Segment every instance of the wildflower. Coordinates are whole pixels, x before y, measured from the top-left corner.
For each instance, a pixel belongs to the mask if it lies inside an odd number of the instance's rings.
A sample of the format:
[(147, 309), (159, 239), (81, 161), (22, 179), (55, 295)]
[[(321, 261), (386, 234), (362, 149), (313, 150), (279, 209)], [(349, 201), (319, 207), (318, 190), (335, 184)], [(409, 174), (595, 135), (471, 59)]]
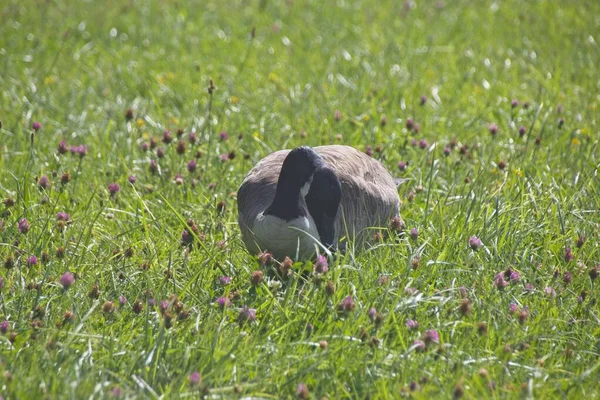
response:
[(511, 303), (509, 306), (509, 314), (515, 314), (518, 310), (518, 305), (514, 303)]
[(108, 189), (111, 196), (115, 196), (120, 190), (120, 186), (116, 183), (112, 183), (108, 185)]
[(243, 306), (240, 310), (238, 317), (238, 322), (241, 326), (247, 322), (253, 323), (252, 322), (256, 321), (256, 310), (248, 307), (249, 306)]
[(600, 273), (600, 264), (599, 264), (589, 270), (589, 276), (592, 281), (595, 281), (598, 277)]
[(252, 274), (250, 280), (252, 286), (258, 286), (263, 280), (263, 272), (259, 270), (252, 272)]
[(183, 141), (179, 141), (177, 144), (176, 150), (177, 154), (181, 155), (185, 154), (186, 150), (186, 143)]
[(526, 283), (524, 288), (526, 292), (531, 293), (535, 290), (534, 286), (530, 283)]
[(216, 303), (219, 307), (222, 310), (227, 307), (229, 306), (230, 302), (229, 298), (225, 297), (219, 297), (216, 301)]
[(497, 134), (498, 130), (498, 126), (496, 124), (492, 123), (488, 126), (488, 129), (491, 135), (495, 136)]
[(189, 135), (189, 139), (190, 144), (195, 144), (197, 140), (197, 136), (196, 132), (192, 131)]
[(469, 238), (469, 244), (472, 249), (472, 250), (476, 251), (477, 250), (483, 245), (481, 240), (476, 236), (473, 236)]
[(297, 385), (296, 396), (298, 399), (305, 400), (310, 398), (310, 396), (309, 391), (307, 387), (304, 383), (301, 383)]
[(174, 183), (179, 186), (183, 184), (184, 182), (184, 181), (183, 177), (179, 174), (177, 174), (174, 178)]
[(7, 334), (10, 329), (10, 323), (7, 321), (2, 321), (4, 322), (0, 323), (0, 333), (3, 334)]
[(115, 308), (114, 303), (113, 301), (107, 301), (103, 304), (102, 308), (103, 312), (107, 314), (111, 313), (113, 312)]
[(518, 317), (519, 322), (520, 324), (524, 324), (527, 320), (529, 318), (530, 314), (527, 308), (526, 307), (522, 307), (524, 308), (519, 312)]
[(413, 346), (415, 350), (419, 352), (423, 352), (426, 350), (426, 346), (425, 342), (419, 339), (417, 339), (413, 342)]
[(59, 221), (67, 222), (70, 220), (70, 216), (68, 213), (64, 212), (58, 212), (56, 218)]
[(222, 286), (226, 286), (230, 284), (231, 282), (231, 277), (227, 276), (221, 276), (219, 279), (219, 281)]
[(163, 132), (163, 136), (162, 139), (163, 143), (168, 144), (172, 142), (173, 138), (170, 132), (171, 131), (166, 130)]
[(28, 257), (26, 261), (26, 264), (30, 267), (34, 266), (38, 264), (38, 260), (36, 256), (34, 255), (32, 255)]
[(82, 158), (88, 154), (88, 151), (87, 146), (83, 145), (78, 145), (80, 146), (71, 146), (70, 150), (72, 155), (79, 155), (80, 158)]
[(415, 134), (418, 134), (420, 130), (420, 124), (416, 123), (417, 124), (414, 124), (413, 130)]
[(405, 326), (410, 330), (417, 330), (419, 326), (418, 322), (414, 320), (410, 319), (407, 319), (405, 323)]
[(138, 300), (135, 301), (132, 307), (132, 311), (136, 314), (138, 314), (142, 312), (143, 310), (143, 305), (142, 301), (138, 299)]
[(558, 127), (560, 130), (563, 126), (565, 122), (564, 118), (559, 118), (558, 123)]
[(498, 290), (501, 290), (507, 287), (509, 284), (505, 279), (503, 273), (499, 273), (495, 276), (494, 283), (494, 287), (495, 285)]
[(44, 175), (39, 179), (37, 184), (40, 189), (47, 190), (51, 187), (51, 183), (49, 179), (46, 175)]
[(314, 269), (316, 273), (324, 273), (328, 271), (328, 264), (327, 259), (326, 257), (322, 255), (318, 255), (316, 261), (314, 265)]
[(401, 162), (398, 162), (398, 169), (401, 171), (405, 171), (407, 167), (407, 163), (403, 161), (399, 161)]
[(424, 332), (423, 339), (426, 344), (437, 343), (439, 343), (440, 339), (438, 331), (433, 329), (431, 329)]
[(267, 252), (262, 252), (258, 254), (258, 259), (259, 263), (261, 266), (265, 266), (270, 265), (273, 261), (273, 257), (271, 253)]
[(229, 139), (229, 135), (228, 132), (224, 131), (223, 131), (219, 133), (219, 139), (222, 141), (227, 141)]
[(327, 295), (332, 296), (335, 292), (335, 286), (333, 282), (330, 281), (329, 280), (325, 286), (325, 291)]
[(132, 109), (130, 108), (128, 108), (125, 112), (125, 117), (126, 121), (130, 121), (134, 119), (134, 114)]
[(519, 103), (517, 99), (513, 99), (511, 102), (511, 108), (516, 108), (519, 104)]
[(119, 304), (121, 307), (125, 306), (128, 302), (126, 297), (125, 296), (121, 294), (118, 299), (119, 303)]
[(128, 178), (128, 182), (131, 184), (135, 184), (135, 183), (137, 180), (136, 176), (134, 175), (130, 175)]
[(165, 151), (163, 147), (158, 147), (156, 150), (156, 154), (158, 158), (164, 158), (165, 154)]
[(386, 125), (388, 121), (386, 115), (382, 115), (381, 119), (380, 120), (380, 124), (382, 127)]
[(413, 129), (415, 125), (414, 120), (411, 118), (407, 118), (406, 123), (406, 127), (409, 131), (413, 130)]
[(368, 314), (369, 319), (372, 321), (374, 321), (375, 317), (377, 313), (377, 312), (376, 308), (373, 307), (369, 309), (367, 314)]
[(381, 275), (378, 279), (378, 284), (379, 286), (383, 286), (387, 284), (389, 281), (389, 276), (387, 275)]
[(564, 260), (567, 262), (569, 262), (573, 260), (574, 259), (574, 255), (573, 255), (570, 247), (566, 247), (565, 249)]
[(427, 96), (423, 95), (421, 95), (420, 100), (420, 105), (422, 106), (426, 104), (427, 100)]
[(464, 393), (464, 391), (463, 386), (461, 382), (458, 382), (455, 386), (452, 394), (454, 399), (458, 399), (463, 397)]
[(418, 228), (412, 228), (410, 232), (410, 236), (412, 240), (416, 241), (418, 239), (419, 233), (417, 229)]
[(443, 151), (443, 152), (445, 156), (449, 156), (451, 153), (451, 148), (448, 146), (446, 146)]
[(520, 276), (519, 272), (515, 271), (511, 271), (509, 277), (510, 281), (513, 282), (518, 281), (520, 278)]
[(192, 372), (188, 377), (188, 381), (190, 385), (195, 386), (199, 385), (201, 381), (201, 377), (199, 373), (200, 372)]
[(149, 169), (150, 173), (155, 174), (159, 171), (159, 167), (156, 161), (155, 160), (151, 160), (149, 167)]
[(27, 219), (25, 218), (23, 218), (18, 221), (18, 231), (22, 234), (26, 234), (28, 233), (30, 229), (30, 225)]
[(354, 310), (356, 306), (353, 299), (351, 295), (345, 297), (338, 305), (337, 307), (338, 311), (347, 314)]
[(526, 134), (526, 127), (524, 126), (520, 126), (518, 132), (519, 132), (519, 136), (522, 137)]
[(370, 157), (372, 157), (373, 153), (373, 149), (372, 146), (368, 145), (367, 145), (365, 150), (365, 154), (366, 154)]
[(500, 160), (497, 164), (497, 165), (500, 170), (504, 170), (505, 169), (507, 165), (506, 161), (502, 160)]
[(577, 238), (576, 244), (577, 248), (581, 248), (584, 244), (586, 239), (586, 237), (582, 235), (579, 235), (578, 240)]
[(566, 271), (563, 275), (563, 277), (562, 278), (564, 283), (567, 284), (571, 283), (572, 278), (572, 274), (570, 272)]
[(460, 313), (463, 315), (466, 315), (470, 313), (472, 308), (470, 299), (465, 298), (463, 299), (462, 299), (460, 304), (458, 308)]
[(71, 176), (69, 172), (64, 172), (66, 173), (63, 173), (60, 179), (60, 182), (63, 186), (70, 182), (71, 178)]
[(488, 328), (488, 324), (485, 322), (478, 322), (476, 325), (478, 333), (481, 335), (483, 335), (487, 334)]
[(75, 279), (74, 275), (70, 272), (66, 272), (60, 277), (59, 281), (65, 290), (69, 289), (74, 283)]
[(548, 296), (554, 298), (556, 295), (555, 289), (549, 286), (544, 289), (544, 293)]
[(428, 146), (428, 144), (426, 140), (425, 139), (421, 139), (419, 142), (419, 147), (422, 149), (426, 149)]
[(169, 306), (169, 302), (168, 300), (164, 300), (159, 303), (159, 310), (161, 314), (163, 314), (168, 310)]
[(33, 122), (32, 127), (33, 130), (36, 131), (40, 130), (42, 126), (41, 123), (36, 121), (37, 122)]
[(197, 162), (194, 160), (190, 160), (187, 165), (187, 168), (188, 172), (192, 173), (196, 171), (197, 167)]
[(342, 116), (342, 115), (341, 111), (337, 110), (335, 110), (334, 114), (334, 118), (336, 122), (339, 122), (341, 120)]
[(229, 157), (227, 153), (224, 153), (219, 156), (221, 162), (225, 162), (229, 160)]

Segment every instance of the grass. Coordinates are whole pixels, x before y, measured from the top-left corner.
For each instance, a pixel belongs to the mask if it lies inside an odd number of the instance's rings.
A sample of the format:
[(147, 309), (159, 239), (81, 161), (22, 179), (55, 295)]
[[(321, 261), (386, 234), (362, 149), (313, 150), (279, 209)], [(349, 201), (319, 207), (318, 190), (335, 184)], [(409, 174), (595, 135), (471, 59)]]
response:
[[(221, 397), (281, 398), (308, 395), (314, 398), (486, 397), (599, 398), (600, 342), (599, 288), (592, 278), (600, 261), (600, 211), (598, 93), (600, 3), (449, 1), (444, 5), (431, 1), (298, 1), (106, 2), (9, 0), (0, 5), (0, 196), (5, 202), (0, 207), (0, 284), (0, 393), (4, 398)], [(311, 264), (296, 263), (291, 278), (281, 279), (244, 250), (237, 226), (235, 191), (252, 165), (275, 149), (334, 143), (348, 144), (372, 153), (396, 175), (411, 179), (400, 188), (406, 234), (387, 232), (365, 253), (338, 255), (324, 276), (311, 274)], [(69, 146), (87, 145), (87, 155), (57, 153), (61, 139)], [(196, 224), (191, 249), (180, 245), (189, 218)], [(255, 322), (238, 323), (243, 305), (257, 311)], [(157, 149), (141, 150), (153, 140), (166, 154), (158, 159)], [(352, 295), (347, 314), (338, 312), (338, 304)], [(74, 284), (64, 290), (64, 272), (73, 272)], [(252, 286), (251, 275), (262, 269), (264, 281)], [(216, 299), (227, 296), (233, 301), (222, 311)], [(483, 243), (473, 251), (468, 243), (473, 235)], [(165, 129), (174, 136), (170, 145), (161, 141)], [(31, 229), (19, 232), (19, 221), (25, 217)], [(405, 128), (409, 118), (419, 125), (419, 132)], [(69, 221), (57, 221), (57, 212), (69, 213)], [(195, 158), (198, 169), (188, 173), (187, 164)], [(121, 190), (112, 196), (107, 185), (118, 184)], [(407, 328), (407, 319), (418, 322), (416, 330)], [(221, 276), (232, 277), (229, 285), (220, 284)], [(29, 256), (37, 256), (37, 264), (28, 266)], [(216, 90), (207, 92), (211, 78)]]

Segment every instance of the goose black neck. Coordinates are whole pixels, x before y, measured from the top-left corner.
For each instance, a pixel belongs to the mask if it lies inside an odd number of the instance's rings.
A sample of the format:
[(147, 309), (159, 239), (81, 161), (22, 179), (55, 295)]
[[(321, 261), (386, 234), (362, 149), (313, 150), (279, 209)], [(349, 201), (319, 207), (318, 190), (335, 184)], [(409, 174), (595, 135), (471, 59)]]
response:
[(315, 223), (322, 244), (332, 250), (335, 246), (335, 221), (341, 201), (342, 193), (341, 182), (334, 172), (328, 166), (317, 170), (314, 175), (310, 190), (306, 196), (306, 202), (308, 210)]
[(272, 203), (265, 212), (266, 215), (272, 215), (287, 221), (307, 215), (306, 209), (301, 205), (302, 188), (310, 182), (315, 171), (323, 165), (321, 157), (310, 147), (303, 146), (292, 150), (284, 160), (278, 180), (275, 196)]

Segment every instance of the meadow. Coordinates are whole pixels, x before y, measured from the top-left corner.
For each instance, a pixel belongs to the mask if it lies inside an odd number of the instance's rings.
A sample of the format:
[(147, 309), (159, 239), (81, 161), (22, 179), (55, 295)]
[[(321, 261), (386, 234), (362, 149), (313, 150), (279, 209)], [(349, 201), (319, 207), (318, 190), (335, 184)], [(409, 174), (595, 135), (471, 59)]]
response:
[[(599, 116), (600, 90), (600, 2), (517, 1), (265, 0), (150, 1), (5, 0), (0, 5), (0, 396), (5, 399), (68, 398), (424, 398), (600, 398), (600, 288), (600, 179)], [(282, 148), (336, 143), (351, 145), (382, 161), (394, 176), (409, 179), (400, 188), (402, 221), (392, 221), (388, 229), (374, 231), (368, 251), (336, 253), (325, 272), (315, 272), (313, 262), (280, 263), (247, 254), (237, 226), (236, 190), (250, 167), (269, 153)]]

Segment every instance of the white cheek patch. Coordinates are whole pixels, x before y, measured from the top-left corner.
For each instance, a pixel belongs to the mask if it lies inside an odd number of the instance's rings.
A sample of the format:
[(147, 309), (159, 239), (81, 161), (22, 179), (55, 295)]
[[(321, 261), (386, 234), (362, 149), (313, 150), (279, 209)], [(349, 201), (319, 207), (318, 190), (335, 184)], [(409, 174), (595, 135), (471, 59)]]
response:
[(302, 197), (304, 198), (308, 193), (313, 180), (313, 177), (311, 176), (308, 182), (302, 186), (300, 192)]
[(290, 221), (286, 221), (277, 217), (270, 215), (263, 215), (261, 212), (258, 216), (253, 227), (253, 232), (257, 243), (262, 250), (267, 250), (271, 252), (278, 258), (282, 258), (287, 255), (295, 259), (298, 257), (310, 257), (315, 251), (315, 244), (320, 240), (319, 235), (314, 222), (310, 216), (297, 218)]

